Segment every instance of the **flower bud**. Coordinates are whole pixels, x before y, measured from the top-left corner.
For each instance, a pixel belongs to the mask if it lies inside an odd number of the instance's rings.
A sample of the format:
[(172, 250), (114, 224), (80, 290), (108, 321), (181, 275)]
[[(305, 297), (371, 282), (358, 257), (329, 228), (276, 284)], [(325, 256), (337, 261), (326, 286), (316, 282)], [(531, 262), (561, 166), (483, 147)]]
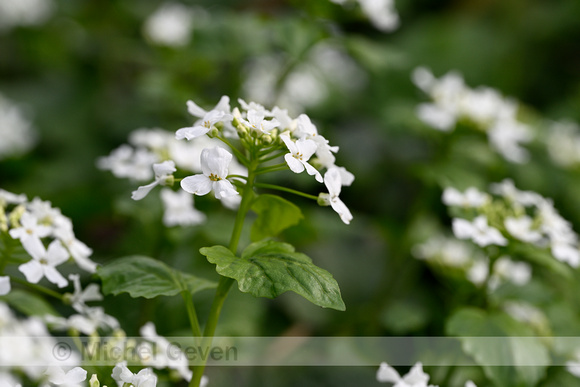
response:
[(330, 206), (330, 195), (327, 193), (320, 193), (318, 197), (317, 202), (319, 206)]
[(98, 379), (96, 374), (93, 374), (90, 379), (89, 382), (89, 387), (100, 387), (100, 383)]

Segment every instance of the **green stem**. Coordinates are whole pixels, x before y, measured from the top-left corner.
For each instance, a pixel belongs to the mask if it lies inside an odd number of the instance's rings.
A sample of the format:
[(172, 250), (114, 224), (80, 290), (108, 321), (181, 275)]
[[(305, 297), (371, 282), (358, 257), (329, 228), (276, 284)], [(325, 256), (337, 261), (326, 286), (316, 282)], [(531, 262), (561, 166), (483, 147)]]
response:
[(238, 159), (244, 166), (249, 167), (250, 162), (249, 161), (246, 156), (239, 151), (228, 139), (223, 136), (217, 136), (217, 138), (229, 146), (232, 151)]
[[(229, 250), (234, 254), (236, 254), (246, 215), (250, 208), (251, 203), (253, 199), (253, 190), (258, 162), (253, 160), (248, 167), (248, 174), (247, 181), (242, 193), (242, 200), (236, 218), (229, 245)], [(213, 339), (221, 311), (226, 298), (234, 280), (230, 278), (222, 276), (219, 281), (203, 334), (202, 344), (201, 348), (209, 348)], [(194, 368), (192, 377), (189, 387), (195, 387), (199, 386), (205, 367), (205, 362)]]
[(260, 183), (256, 183), (255, 186), (261, 188), (277, 190), (290, 193), (310, 199), (317, 201), (318, 200), (318, 196), (311, 195), (303, 192), (277, 185)]
[(192, 333), (194, 337), (200, 337), (202, 336), (200, 327), (192, 297), (192, 295), (189, 291), (185, 290), (181, 292), (181, 294), (186, 306), (190, 323), (192, 329)]
[(268, 157), (262, 158), (259, 160), (262, 162), (266, 162), (272, 160), (273, 160), (282, 156), (288, 153), (287, 151), (282, 151)]
[(11, 281), (13, 281), (27, 286), (39, 292), (58, 299), (62, 301), (64, 300), (64, 296), (61, 294), (57, 292), (39, 285), (33, 284), (19, 278), (15, 277), (11, 277)]

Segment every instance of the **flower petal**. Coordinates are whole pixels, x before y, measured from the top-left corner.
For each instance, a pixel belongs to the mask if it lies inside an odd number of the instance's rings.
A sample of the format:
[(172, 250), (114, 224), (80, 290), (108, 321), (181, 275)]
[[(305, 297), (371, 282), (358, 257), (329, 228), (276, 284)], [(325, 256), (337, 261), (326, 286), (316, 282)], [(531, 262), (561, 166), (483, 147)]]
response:
[(305, 167), (303, 163), (302, 163), (297, 159), (290, 153), (289, 153), (284, 156), (285, 160), (292, 171), (296, 173), (300, 173), (304, 171)]
[(42, 266), (37, 260), (32, 260), (19, 266), (17, 269), (25, 275), (27, 281), (31, 283), (38, 283), (44, 274)]
[(44, 274), (46, 277), (50, 282), (55, 284), (60, 288), (67, 286), (68, 282), (57, 269), (52, 266), (46, 265), (43, 266), (44, 272)]
[(194, 138), (199, 137), (207, 133), (210, 129), (211, 128), (199, 125), (198, 125), (191, 127), (187, 127), (179, 129), (176, 132), (176, 139), (179, 140), (185, 139), (190, 140)]
[(212, 182), (206, 175), (200, 174), (196, 174), (198, 175), (189, 176), (183, 179), (180, 184), (183, 190), (192, 194), (201, 195), (199, 196), (205, 195), (211, 191), (212, 186)]
[(229, 164), (232, 160), (232, 154), (226, 150), (220, 147), (216, 147), (212, 148), (206, 148), (202, 151), (201, 156), (201, 165), (203, 173), (207, 176), (213, 174), (223, 179), (227, 178)]
[(215, 195), (216, 198), (219, 199), (226, 197), (238, 195), (238, 193), (234, 187), (233, 187), (232, 183), (227, 180), (221, 180), (213, 183), (213, 188)]
[(131, 197), (132, 199), (137, 201), (142, 199), (147, 196), (152, 189), (160, 183), (157, 181), (155, 181), (151, 183), (150, 184), (138, 187), (138, 189), (133, 191)]

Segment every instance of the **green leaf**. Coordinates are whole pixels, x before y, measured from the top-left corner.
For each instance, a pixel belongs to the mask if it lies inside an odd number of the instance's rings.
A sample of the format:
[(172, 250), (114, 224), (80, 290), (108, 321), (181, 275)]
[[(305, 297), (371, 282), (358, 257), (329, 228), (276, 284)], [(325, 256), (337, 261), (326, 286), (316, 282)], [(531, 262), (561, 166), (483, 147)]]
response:
[(154, 298), (161, 295), (172, 296), (186, 290), (193, 294), (202, 290), (216, 287), (217, 283), (175, 270), (163, 263), (150, 257), (140, 256), (130, 256), (116, 260), (105, 266), (98, 269), (97, 273), (103, 281), (103, 293), (117, 295), (124, 292), (128, 293), (132, 297)]
[[(460, 337), (464, 351), (473, 357), (476, 362), (481, 365), (487, 377), (492, 381), (494, 386), (502, 387), (523, 386), (535, 386), (545, 375), (550, 359), (548, 350), (539, 338), (534, 336), (533, 330), (523, 323), (519, 322), (502, 312), (486, 312), (476, 308), (465, 308), (459, 310), (450, 317), (446, 325), (447, 334)], [(484, 336), (489, 338), (485, 339), (476, 336)]]
[(278, 196), (266, 194), (262, 194), (255, 199), (251, 208), (258, 216), (253, 225), (251, 231), (251, 237), (252, 241), (258, 241), (268, 237), (274, 237), (287, 228), (297, 224), (303, 217), (302, 213), (299, 207), (288, 201)]
[(258, 297), (274, 298), (287, 291), (293, 291), (318, 306), (345, 311), (345, 306), (340, 294), (340, 290), (337, 283), (330, 273), (314, 265), (309, 257), (304, 254), (296, 252), (292, 245), (273, 241), (264, 241), (251, 244), (245, 249), (241, 258), (235, 256), (230, 250), (223, 246), (216, 246), (200, 249), (201, 254), (205, 255), (210, 262), (217, 265), (216, 269), (219, 274), (237, 280), (240, 291), (248, 293)]
[(0, 263), (5, 262), (9, 264), (21, 264), (29, 261), (31, 258), (30, 256), (23, 247), (19, 239), (14, 239), (6, 232), (0, 232)]
[(9, 304), (17, 310), (26, 315), (31, 316), (40, 316), (49, 315), (60, 316), (51, 305), (43, 298), (35, 294), (26, 291), (15, 289), (8, 294), (0, 297), (0, 300)]

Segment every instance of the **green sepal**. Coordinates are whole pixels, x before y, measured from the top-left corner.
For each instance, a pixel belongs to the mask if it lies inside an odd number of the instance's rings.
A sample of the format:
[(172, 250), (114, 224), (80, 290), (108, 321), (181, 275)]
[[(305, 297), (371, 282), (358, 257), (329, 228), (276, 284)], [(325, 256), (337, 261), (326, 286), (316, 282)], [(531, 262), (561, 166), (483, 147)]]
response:
[(302, 296), (316, 305), (326, 308), (330, 308), (342, 311), (346, 309), (337, 282), (329, 272), (314, 265), (309, 257), (304, 254), (296, 252), (292, 245), (273, 241), (262, 241), (250, 245), (243, 252), (241, 258), (235, 256), (230, 250), (223, 246), (216, 246), (203, 248), (199, 251), (208, 258), (209, 262), (216, 264), (216, 271), (221, 275), (237, 280), (240, 291), (259, 297), (274, 298), (287, 291), (292, 291)]
[(103, 293), (117, 295), (124, 292), (135, 298), (139, 297), (152, 298), (163, 295), (172, 296), (184, 291), (188, 291), (193, 294), (202, 290), (216, 287), (218, 283), (178, 271), (155, 259), (144, 256), (130, 256), (118, 259), (105, 266), (98, 269), (96, 274), (103, 280)]

